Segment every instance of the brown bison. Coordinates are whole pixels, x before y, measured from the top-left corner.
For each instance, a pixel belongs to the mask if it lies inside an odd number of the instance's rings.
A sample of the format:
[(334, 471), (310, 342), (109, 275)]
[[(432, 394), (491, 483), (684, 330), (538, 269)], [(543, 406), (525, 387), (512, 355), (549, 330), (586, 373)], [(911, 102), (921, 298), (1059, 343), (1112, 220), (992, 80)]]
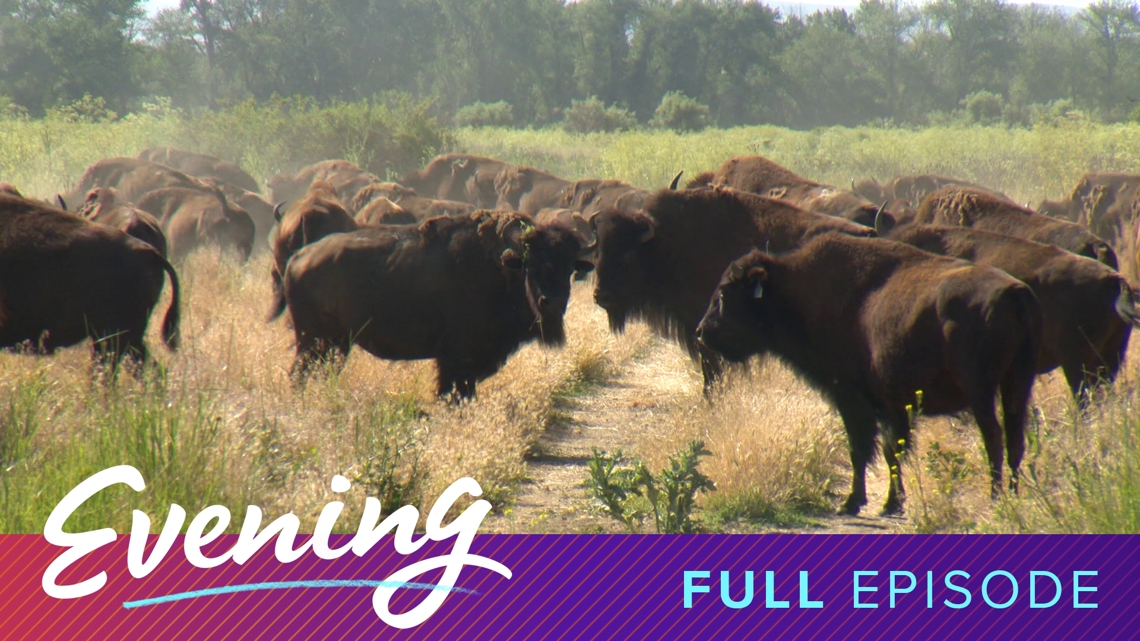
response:
[[(304, 167), (295, 174), (281, 172), (270, 178), (267, 184), (271, 193), (271, 201), (278, 203), (284, 202), (288, 203), (304, 197), (313, 183), (323, 181), (328, 182), (340, 200), (343, 196), (343, 192), (352, 189), (356, 190), (371, 182), (380, 182), (376, 177), (347, 160), (327, 160)], [(355, 195), (356, 191), (346, 196), (350, 199)]]
[(96, 188), (89, 193), (85, 201), (80, 207), (78, 214), (93, 222), (117, 229), (152, 246), (163, 256), (167, 257), (167, 241), (161, 225), (155, 217), (118, 197), (117, 191), (112, 188)]
[(532, 167), (509, 165), (502, 169), (495, 179), (495, 188), (497, 196), (496, 208), (505, 211), (518, 211), (532, 216), (543, 208), (557, 206), (561, 199), (563, 190), (572, 183), (556, 176)]
[(344, 204), (349, 205), (351, 213), (359, 212), (374, 199), (383, 198), (398, 204), (402, 199), (416, 197), (418, 193), (413, 189), (394, 182), (376, 182), (367, 185), (356, 192), (351, 201)]
[(137, 207), (149, 213), (159, 220), (165, 232), (169, 245), (170, 256), (174, 260), (182, 260), (196, 248), (207, 245), (217, 245), (224, 249), (235, 249), (243, 261), (248, 260), (251, 253), (256, 231), (252, 218), (241, 208), (228, 201), (221, 189), (211, 190), (188, 189), (175, 187), (162, 189), (151, 192), (138, 201)]
[(704, 184), (729, 186), (734, 189), (783, 200), (810, 211), (848, 219), (868, 227), (873, 226), (875, 218), (881, 207), (852, 191), (840, 189), (802, 177), (766, 158), (758, 156), (740, 156), (728, 160), (713, 174), (703, 173), (689, 183), (690, 189)]
[[(898, 176), (882, 186), (873, 180), (863, 180), (852, 184), (852, 191), (874, 202), (888, 202), (905, 201), (909, 207), (917, 208), (927, 195), (941, 188), (949, 186), (965, 187), (988, 192), (1000, 198), (1010, 200), (1004, 194), (962, 179), (930, 174)], [(891, 208), (892, 213), (896, 210)]]
[(124, 356), (143, 364), (148, 357), (144, 339), (151, 312), (160, 298), (165, 273), (170, 276), (173, 296), (162, 325), (162, 339), (172, 350), (177, 348), (180, 317), (180, 295), (178, 279), (173, 266), (150, 245), (118, 231), (28, 199), (0, 194), (0, 347), (9, 348), (23, 345), (35, 352), (48, 354), (91, 337), (95, 357), (116, 368)]
[(499, 202), (495, 187), (496, 178), (510, 164), (489, 158), (462, 154), (448, 154), (436, 157), (423, 169), (410, 172), (399, 182), (415, 190), (419, 195), (444, 200), (467, 202), (479, 208), (492, 209)]
[(138, 203), (145, 194), (160, 189), (174, 187), (203, 190), (211, 189), (204, 182), (172, 167), (136, 158), (114, 157), (98, 161), (87, 168), (76, 189), (67, 198), (67, 202), (82, 202), (87, 194), (93, 189), (101, 187), (111, 187), (117, 190), (121, 198), (128, 202)]
[(456, 216), (474, 213), (476, 206), (462, 202), (441, 200), (415, 196), (402, 198), (397, 204), (382, 198), (380, 202), (373, 200), (355, 216), (360, 224), (405, 224), (442, 216)]
[(616, 180), (585, 179), (570, 184), (563, 191), (559, 200), (559, 207), (577, 209), (588, 219), (599, 212), (608, 209), (615, 209), (631, 211), (643, 208), (650, 192)]
[(1100, 381), (1114, 381), (1124, 358), (1131, 330), (1138, 318), (1131, 289), (1123, 276), (1109, 267), (1089, 258), (1076, 255), (1053, 246), (990, 232), (958, 227), (919, 226), (901, 227), (888, 237), (934, 254), (953, 257), (1000, 269), (1030, 286), (1038, 298), (1044, 313), (1043, 340), (1039, 345), (1037, 373), (1045, 373), (1060, 366), (1075, 397), (1084, 402), (1088, 390)]
[(268, 248), (268, 237), (276, 222), (273, 205), (257, 194), (224, 182), (216, 182), (208, 178), (202, 180), (209, 186), (221, 189), (228, 202), (236, 205), (247, 213), (254, 223), (255, 233), (251, 254), (256, 254)]
[[(773, 354), (817, 388), (842, 416), (849, 442), (853, 474), (852, 490), (840, 513), (856, 515), (866, 502), (865, 470), (873, 458), (877, 421), (883, 424), (882, 450), (893, 479), (883, 511), (887, 514), (901, 512), (904, 493), (898, 462), (899, 444), (909, 446), (912, 408), (930, 416), (971, 410), (981, 431), (990, 465), (993, 493), (1001, 491), (1003, 433), (1014, 490), (1024, 449), (1024, 431), (1041, 333), (1041, 307), (1029, 287), (999, 270), (954, 259), (935, 256), (900, 243), (830, 234), (812, 240), (790, 254), (775, 256), (756, 250), (730, 265), (697, 331), (701, 344), (736, 363), (755, 355)], [(1005, 426), (996, 419), (995, 397), (1000, 392)]]
[(270, 245), (275, 260), (271, 270), (273, 298), (269, 319), (274, 319), (284, 311), (286, 303), (282, 286), (282, 279), (287, 263), (294, 254), (305, 245), (315, 242), (330, 234), (357, 231), (360, 227), (336, 196), (334, 188), (327, 181), (318, 181), (312, 184), (304, 198), (296, 201), (283, 213), (279, 203), (274, 212), (277, 222), (271, 234)]
[(253, 177), (235, 164), (213, 156), (169, 147), (146, 148), (138, 154), (136, 158), (170, 166), (198, 179), (211, 178), (255, 194), (260, 193), (261, 187)]
[(1065, 219), (1086, 226), (1091, 232), (1113, 244), (1117, 244), (1124, 238), (1124, 234), (1130, 234), (1135, 220), (1140, 214), (1140, 175), (1102, 172), (1085, 174), (1078, 182), (1066, 200), (1056, 201), (1045, 200), (1038, 208), (1039, 213)]
[(360, 227), (371, 226), (412, 224), (420, 221), (415, 215), (409, 212), (387, 198), (379, 197), (369, 201), (367, 205), (358, 211), (353, 218)]
[(438, 367), (438, 394), (456, 399), (474, 396), (477, 382), (495, 374), (521, 344), (537, 338), (549, 346), (564, 343), (563, 317), (570, 294), (570, 275), (580, 264), (581, 243), (576, 234), (558, 226), (533, 226), (530, 218), (512, 213), (480, 211), (470, 215), (429, 219), (419, 225), (366, 229), (347, 234), (333, 235), (300, 250), (288, 263), (283, 285), (296, 337), (295, 375), (302, 382), (315, 360), (347, 355), (353, 343), (379, 358), (396, 360), (435, 359)]
[(644, 213), (606, 209), (591, 220), (596, 232), (597, 259), (595, 300), (607, 313), (612, 331), (621, 332), (629, 318), (645, 319), (658, 334), (676, 339), (691, 356), (701, 360), (706, 386), (716, 379), (720, 370), (716, 359), (701, 355), (694, 333), (725, 268), (735, 259), (757, 246), (776, 252), (792, 250), (807, 238), (830, 231), (860, 236), (874, 236), (873, 229), (845, 220), (802, 210), (785, 202), (727, 189), (693, 189), (680, 191), (660, 190), (648, 199)]
[(919, 224), (959, 226), (994, 232), (1054, 245), (1071, 252), (1094, 259), (1117, 270), (1118, 266), (1116, 254), (1107, 243), (1077, 224), (1048, 217), (987, 192), (962, 187), (946, 187), (933, 192), (922, 203), (914, 221)]

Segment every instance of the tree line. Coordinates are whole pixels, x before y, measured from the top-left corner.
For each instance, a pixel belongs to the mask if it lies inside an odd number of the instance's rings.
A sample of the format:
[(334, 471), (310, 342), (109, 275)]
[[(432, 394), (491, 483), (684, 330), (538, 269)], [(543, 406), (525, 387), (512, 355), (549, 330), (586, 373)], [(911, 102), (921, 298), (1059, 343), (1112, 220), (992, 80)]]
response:
[(1140, 6), (1127, 0), (1101, 0), (1078, 12), (991, 0), (939, 0), (915, 6), (891, 0), (865, 0), (855, 9), (787, 15), (762, 3), (740, 0), (309, 0), (182, 0), (181, 5), (147, 18), (139, 0), (0, 0), (0, 109), (36, 116), (86, 97), (100, 98), (120, 115), (162, 95), (183, 110), (212, 109), (252, 98), (261, 102), (277, 96), (306, 96), (322, 104), (360, 101), (395, 92), (432, 100), (433, 109), (446, 123), (466, 106), (502, 103), (493, 118), (519, 127), (561, 122), (574, 102), (587, 100), (625, 110), (643, 124), (650, 121), (667, 95), (687, 97), (708, 110), (704, 121), (721, 126), (767, 123), (799, 128), (866, 124), (927, 125), (956, 121), (1028, 124), (1038, 118), (1077, 110), (1109, 122), (1140, 116)]

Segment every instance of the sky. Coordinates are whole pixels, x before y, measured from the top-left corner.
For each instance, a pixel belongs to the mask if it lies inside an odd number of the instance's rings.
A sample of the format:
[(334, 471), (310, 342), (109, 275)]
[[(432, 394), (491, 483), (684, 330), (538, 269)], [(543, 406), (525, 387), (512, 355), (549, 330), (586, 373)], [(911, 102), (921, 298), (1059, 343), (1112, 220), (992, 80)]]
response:
[[(857, 7), (860, 0), (816, 0), (800, 3), (792, 0), (771, 1), (767, 4), (790, 6), (800, 4), (814, 8), (818, 6), (851, 7)], [(1038, 4), (1070, 7), (1079, 9), (1091, 4), (1086, 0), (1011, 0), (1013, 4)], [(179, 6), (179, 0), (145, 0), (143, 4), (150, 16), (164, 8)]]

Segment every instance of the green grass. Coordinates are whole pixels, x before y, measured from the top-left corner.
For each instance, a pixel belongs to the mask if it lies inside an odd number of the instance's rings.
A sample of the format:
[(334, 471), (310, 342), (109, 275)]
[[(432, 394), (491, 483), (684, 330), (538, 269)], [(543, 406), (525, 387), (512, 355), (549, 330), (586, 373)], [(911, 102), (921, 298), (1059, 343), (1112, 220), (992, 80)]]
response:
[(701, 171), (714, 170), (727, 158), (744, 154), (764, 155), (807, 177), (839, 186), (848, 186), (852, 180), (871, 176), (883, 181), (900, 174), (937, 173), (968, 179), (1002, 191), (1019, 201), (1037, 204), (1041, 198), (1065, 196), (1083, 173), (1091, 170), (1140, 172), (1140, 124), (1106, 125), (1075, 119), (1056, 126), (1039, 126), (1031, 130), (1000, 127), (936, 127), (923, 130), (831, 127), (802, 132), (769, 125), (712, 130), (689, 134), (655, 131), (576, 135), (557, 130), (460, 129), (460, 147), (466, 151), (536, 166), (570, 179), (589, 177), (617, 178), (645, 188), (665, 187), (678, 171), (686, 171), (682, 182)]

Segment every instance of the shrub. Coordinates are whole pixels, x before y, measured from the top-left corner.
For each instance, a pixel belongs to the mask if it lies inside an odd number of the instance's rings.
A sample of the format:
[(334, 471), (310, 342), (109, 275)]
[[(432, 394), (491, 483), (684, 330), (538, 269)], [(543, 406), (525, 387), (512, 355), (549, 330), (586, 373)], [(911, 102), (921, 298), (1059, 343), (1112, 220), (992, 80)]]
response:
[(571, 107), (564, 111), (564, 129), (571, 133), (613, 132), (613, 131), (634, 129), (637, 124), (635, 116), (627, 110), (615, 106), (605, 107), (604, 103), (595, 96), (591, 96), (584, 100), (573, 100)]
[(665, 93), (655, 112), (653, 118), (650, 122), (651, 126), (669, 129), (679, 132), (693, 132), (703, 130), (709, 126), (710, 114), (709, 107), (678, 91)]
[(967, 95), (960, 103), (965, 109), (972, 124), (992, 124), (1000, 121), (1003, 114), (1004, 102), (1000, 95), (982, 90)]
[(621, 521), (632, 531), (636, 531), (637, 525), (647, 516), (647, 512), (636, 508), (635, 497), (647, 503), (653, 516), (656, 531), (663, 534), (692, 533), (698, 530), (691, 517), (695, 506), (695, 498), (698, 493), (715, 490), (714, 482), (698, 470), (701, 457), (711, 455), (700, 440), (689, 441), (685, 449), (669, 458), (669, 466), (655, 476), (641, 460), (635, 460), (630, 467), (620, 448), (611, 456), (594, 448), (588, 466), (590, 475), (586, 482), (594, 497), (611, 517)]
[(186, 132), (190, 148), (204, 150), (224, 158), (238, 160), (250, 170), (266, 176), (329, 158), (344, 158), (382, 177), (422, 166), (428, 160), (453, 144), (453, 134), (428, 114), (430, 101), (415, 101), (408, 95), (395, 94), (351, 103), (338, 102), (322, 108), (314, 100), (303, 98), (277, 98), (264, 103), (248, 100), (195, 118)]
[(494, 126), (503, 127), (510, 126), (514, 121), (512, 105), (504, 101), (499, 101), (492, 103), (476, 102), (459, 109), (454, 118), (455, 125), (461, 127), (481, 127)]

